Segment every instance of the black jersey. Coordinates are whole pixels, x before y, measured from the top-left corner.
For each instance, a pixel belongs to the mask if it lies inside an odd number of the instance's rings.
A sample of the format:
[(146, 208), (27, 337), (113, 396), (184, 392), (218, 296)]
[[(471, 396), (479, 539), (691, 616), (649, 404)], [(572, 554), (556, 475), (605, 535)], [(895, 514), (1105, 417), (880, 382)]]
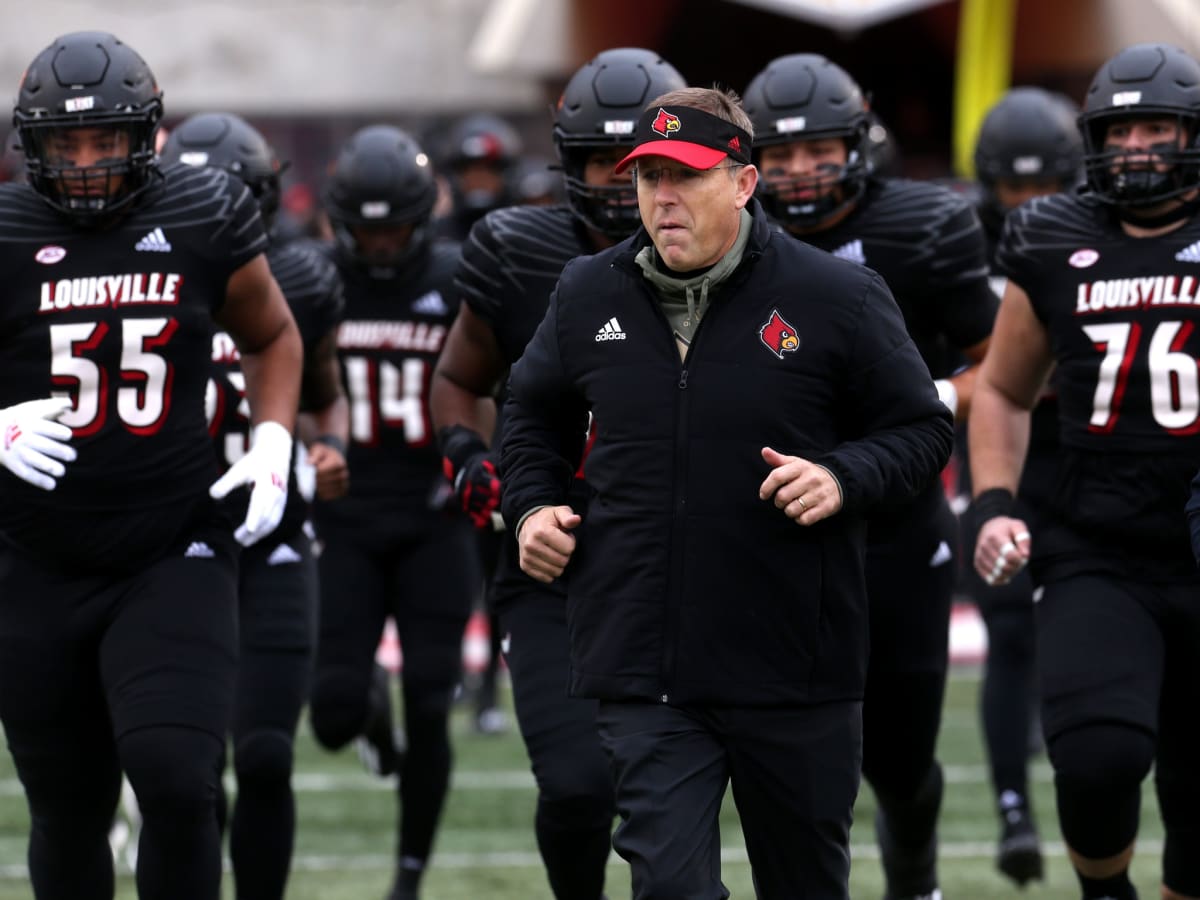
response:
[(1173, 562), (1184, 572), (1195, 572), (1183, 510), (1200, 453), (1200, 250), (1200, 216), (1170, 234), (1151, 239), (1129, 238), (1109, 211), (1079, 194), (1062, 194), (1034, 200), (1009, 215), (998, 253), (999, 270), (1028, 294), (1034, 312), (1047, 330), (1055, 358), (1062, 454), (1058, 484), (1050, 506), (1052, 514), (1112, 557), (1146, 557)]
[(323, 523), (336, 518), (335, 527), (369, 526), (384, 517), (402, 531), (425, 534), (432, 517), (443, 515), (449, 488), (443, 473), (429, 409), (431, 375), (458, 307), (452, 279), (461, 254), (457, 244), (435, 241), (424, 255), (391, 277), (378, 277), (363, 266), (347, 262), (334, 253), (345, 291), (345, 315), (337, 331), (339, 360), (350, 406), (351, 440), (347, 455), (351, 476), (349, 496), (317, 507)]
[(476, 223), (463, 247), (462, 262), (454, 282), (460, 297), (494, 331), (502, 356), (510, 366), (522, 355), (529, 340), (544, 317), (551, 295), (563, 268), (571, 258), (595, 252), (578, 220), (567, 206), (516, 206), (493, 211)]
[(54, 394), (71, 397), (74, 407), (59, 419), (72, 428), (77, 456), (51, 493), (35, 489), (4, 470), (0, 478), (0, 533), (13, 544), (65, 567), (106, 569), (135, 564), (165, 547), (186, 527), (217, 471), (205, 420), (204, 397), (211, 348), (212, 314), (224, 303), (230, 274), (266, 249), (267, 240), (256, 203), (244, 184), (220, 170), (178, 166), (168, 169), (131, 211), (112, 227), (100, 230), (78, 228), (55, 212), (28, 185), (0, 185), (0, 282), (6, 286), (0, 313), (0, 408)]
[[(510, 366), (520, 358), (546, 312), (551, 295), (566, 264), (573, 258), (595, 252), (585, 230), (568, 206), (512, 206), (491, 212), (475, 224), (465, 245), (455, 285), (463, 302), (491, 327), (505, 362)], [(496, 569), (494, 605), (503, 610), (514, 597), (533, 594), (560, 596), (565, 592), (561, 580), (545, 585), (534, 581), (520, 570), (518, 547), (510, 530)], [(571, 503), (580, 512), (586, 500), (586, 485), (577, 478)]]
[[(335, 328), (345, 310), (341, 281), (335, 266), (310, 243), (271, 244), (267, 252), (268, 263), (296, 321), (306, 356)], [(206, 394), (206, 410), (220, 465), (223, 470), (238, 461), (249, 449), (250, 413), (238, 351), (231, 337), (218, 330), (212, 337), (212, 368)], [(274, 535), (285, 540), (300, 527), (307, 512), (307, 506), (293, 476), (289, 488), (287, 509)], [(240, 496), (236, 503), (243, 518), (246, 496)], [(301, 396), (301, 408), (306, 408), (306, 398)]]
[(986, 247), (982, 228), (966, 197), (940, 185), (899, 179), (871, 180), (863, 197), (846, 219), (828, 230), (806, 235), (802, 239), (839, 257), (863, 264), (883, 275), (904, 316), (907, 329), (935, 378), (950, 376), (962, 360), (958, 353), (990, 336), (997, 305), (989, 286)]

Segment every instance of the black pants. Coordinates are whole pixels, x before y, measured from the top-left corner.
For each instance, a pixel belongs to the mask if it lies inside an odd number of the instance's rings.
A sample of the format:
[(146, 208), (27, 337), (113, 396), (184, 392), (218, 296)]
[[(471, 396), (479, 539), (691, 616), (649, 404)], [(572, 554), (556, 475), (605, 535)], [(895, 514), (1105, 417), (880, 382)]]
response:
[(216, 812), (223, 742), (230, 723), (236, 668), (236, 561), (231, 535), (215, 526), (192, 529), (168, 554), (129, 576), (73, 576), (50, 570), (10, 550), (0, 550), (0, 717), (29, 803), (31, 822), (29, 857), (32, 888), (38, 900), (109, 900), (113, 894), (113, 868), (107, 840), (124, 770), (135, 790), (143, 816), (137, 879), (139, 896), (148, 900), (216, 900), (221, 876), (220, 839)]
[(614, 837), (614, 848), (632, 867), (634, 900), (719, 900), (730, 895), (721, 882), (718, 816), (727, 785), (732, 785), (758, 896), (767, 900), (844, 900), (848, 898), (849, 832), (861, 765), (861, 704), (854, 701), (793, 708), (684, 709), (655, 703), (601, 702), (598, 717), (601, 739), (612, 764), (620, 822)]
[(611, 774), (596, 731), (597, 701), (567, 696), (569, 657), (564, 597), (558, 592), (532, 586), (524, 596), (508, 599), (500, 616), (507, 647), (506, 656), (513, 687), (516, 714), (538, 787), (535, 831), (552, 890), (558, 900), (597, 900), (602, 895), (613, 820), (616, 813)]
[(288, 541), (253, 546), (242, 553), (239, 595), (239, 630), (240, 660), (232, 730), (233, 762), (238, 788), (230, 829), (230, 851), (238, 900), (280, 900), (284, 895), (290, 866), (295, 826), (295, 801), (291, 786), (294, 739), (302, 707), (308, 697), (316, 635), (317, 575), (309, 538), (301, 532)]
[(452, 761), (448, 723), (451, 700), (461, 673), (463, 631), (481, 583), (475, 540), (466, 526), (449, 520), (424, 537), (404, 540), (387, 535), (385, 526), (374, 523), (343, 533), (323, 526), (324, 549), (319, 561), (321, 596), (318, 647), (311, 702), (311, 723), (318, 741), (331, 750), (342, 747), (361, 733), (369, 714), (368, 700), (376, 650), (387, 618), (394, 618), (403, 654), (404, 717), (408, 746), (400, 774), (399, 856), (417, 867), (429, 856), (448, 786)]
[[(1047, 581), (1043, 599), (1036, 607), (1042, 716), (1051, 760), (1055, 770), (1060, 820), (1065, 840), (1087, 856), (1112, 855), (1129, 844), (1136, 834), (1141, 782), (1153, 764), (1165, 832), (1164, 883), (1188, 897), (1200, 895), (1200, 668), (1195, 661), (1200, 641), (1200, 587), (1196, 583), (1154, 584), (1107, 574), (1084, 574)], [(1076, 734), (1104, 734), (1104, 740), (1073, 740)], [(1127, 807), (1132, 814), (1118, 817), (1113, 810)]]
[[(948, 636), (952, 596), (957, 574), (957, 523), (942, 496), (933, 507), (924, 507), (899, 527), (890, 528), (885, 536), (872, 530), (866, 567), (870, 625), (870, 652), (863, 710), (863, 776), (873, 789), (897, 851), (915, 857), (924, 855), (935, 839), (937, 817), (941, 799), (941, 771), (935, 756), (948, 666)], [(890, 884), (895, 893), (925, 893), (936, 887), (934, 871), (910, 874), (913, 884)], [(885, 868), (893, 862), (885, 857)]]

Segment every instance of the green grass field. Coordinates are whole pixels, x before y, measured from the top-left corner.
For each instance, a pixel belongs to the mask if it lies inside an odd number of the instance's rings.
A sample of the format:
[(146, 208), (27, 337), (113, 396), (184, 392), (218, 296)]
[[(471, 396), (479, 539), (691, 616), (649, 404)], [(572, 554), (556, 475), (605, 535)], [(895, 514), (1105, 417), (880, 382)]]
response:
[[(474, 734), (465, 710), (455, 711), (456, 772), (434, 859), (425, 883), (424, 900), (539, 900), (550, 897), (537, 855), (532, 825), (535, 794), (519, 735), (487, 737)], [(290, 897), (294, 900), (372, 900), (383, 897), (390, 883), (395, 827), (395, 800), (390, 785), (364, 775), (353, 750), (333, 756), (321, 751), (304, 730), (298, 749), (296, 782), (300, 815)], [(997, 829), (980, 741), (976, 707), (978, 676), (972, 671), (954, 671), (948, 693), (940, 750), (948, 779), (940, 829), (942, 889), (947, 900), (982, 900), (1019, 896), (1035, 900), (1066, 900), (1079, 896), (1057, 832), (1049, 770), (1043, 759), (1034, 764), (1034, 792), (1048, 858), (1047, 880), (1020, 892), (995, 871), (992, 858)], [(0, 900), (27, 900), (32, 896), (24, 866), (28, 823), (24, 800), (6, 753), (0, 763)], [(859, 797), (853, 843), (852, 895), (863, 900), (878, 900), (883, 890), (872, 830), (874, 800), (865, 786)], [(1133, 874), (1142, 897), (1157, 897), (1161, 830), (1151, 786), (1144, 790), (1143, 831)], [(754, 897), (733, 802), (727, 798), (722, 817), (725, 881), (735, 899)], [(609, 894), (615, 899), (628, 896), (628, 870), (614, 854), (609, 869)], [(133, 900), (135, 893), (127, 868), (120, 879), (118, 898)]]

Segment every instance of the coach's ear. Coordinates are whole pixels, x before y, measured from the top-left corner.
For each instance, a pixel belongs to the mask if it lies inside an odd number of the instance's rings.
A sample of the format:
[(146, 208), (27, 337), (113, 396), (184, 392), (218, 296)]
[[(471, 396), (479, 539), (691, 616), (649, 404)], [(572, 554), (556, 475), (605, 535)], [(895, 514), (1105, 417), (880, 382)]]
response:
[(736, 186), (735, 203), (738, 210), (743, 209), (754, 194), (757, 185), (759, 174), (757, 169), (752, 163), (737, 168), (736, 173)]

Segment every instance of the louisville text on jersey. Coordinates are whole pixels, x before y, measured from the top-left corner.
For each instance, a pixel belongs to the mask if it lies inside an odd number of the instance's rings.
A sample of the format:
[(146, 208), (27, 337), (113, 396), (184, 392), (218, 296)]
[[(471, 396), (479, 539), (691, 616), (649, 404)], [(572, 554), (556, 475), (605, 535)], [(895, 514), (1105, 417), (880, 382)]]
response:
[(378, 349), (390, 349), (436, 353), (440, 351), (447, 329), (444, 325), (421, 322), (377, 320), (356, 320), (342, 322), (338, 329), (337, 341), (339, 348)]
[(1200, 279), (1192, 276), (1152, 276), (1146, 277), (1104, 280), (1078, 284), (1077, 289), (1077, 299), (1076, 314), (1090, 314), (1108, 310), (1141, 307), (1200, 305)]
[(177, 304), (179, 299), (179, 289), (183, 279), (182, 274), (151, 272), (93, 276), (42, 282), (40, 292), (39, 314), (79, 308), (114, 307), (145, 303), (164, 304)]

